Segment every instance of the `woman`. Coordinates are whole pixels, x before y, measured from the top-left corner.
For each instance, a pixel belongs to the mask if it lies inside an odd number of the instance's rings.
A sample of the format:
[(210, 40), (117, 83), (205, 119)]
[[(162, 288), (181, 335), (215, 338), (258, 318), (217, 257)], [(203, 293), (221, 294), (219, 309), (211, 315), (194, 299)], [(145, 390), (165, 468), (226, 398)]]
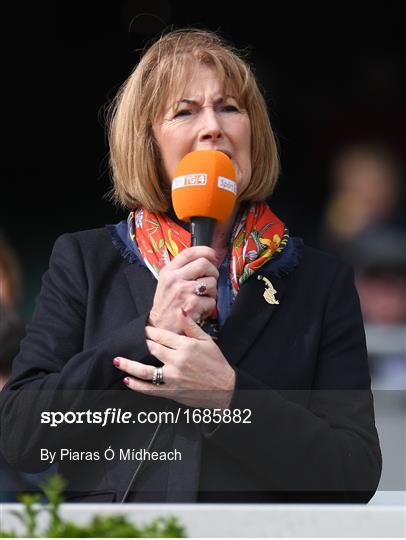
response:
[[(13, 377), (2, 397), (2, 448), (10, 461), (29, 470), (46, 466), (38, 462), (41, 448), (54, 449), (62, 472), (70, 481), (68, 500), (95, 501), (265, 501), (368, 501), (378, 485), (381, 463), (375, 427), (362, 319), (350, 269), (328, 256), (303, 246), (263, 201), (272, 194), (278, 175), (277, 149), (264, 102), (248, 64), (215, 34), (196, 30), (170, 32), (150, 47), (117, 96), (112, 111), (109, 135), (115, 197), (131, 211), (127, 223), (61, 236), (56, 243), (28, 335), (15, 362)], [(212, 245), (191, 247), (187, 223), (179, 222), (171, 207), (170, 186), (180, 159), (192, 150), (219, 150), (230, 156), (236, 172), (238, 195), (235, 211), (226, 223), (216, 225)], [(95, 426), (83, 419), (86, 409), (101, 411), (163, 412), (175, 414), (170, 422)], [(75, 440), (67, 422), (53, 427), (34, 421), (43, 411), (82, 412)], [(119, 453), (124, 449), (180, 452), (181, 460), (166, 461)], [(80, 455), (77, 460), (60, 455), (61, 446), (79, 447), (83, 450), (108, 448), (112, 452), (97, 459)], [(11, 427), (17, 417), (21, 428)]]

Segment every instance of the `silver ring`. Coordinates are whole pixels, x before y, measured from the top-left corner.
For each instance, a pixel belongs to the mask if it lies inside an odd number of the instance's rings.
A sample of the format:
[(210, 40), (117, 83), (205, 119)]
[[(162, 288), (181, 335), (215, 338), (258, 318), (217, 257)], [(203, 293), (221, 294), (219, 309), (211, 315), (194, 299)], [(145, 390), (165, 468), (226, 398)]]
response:
[(159, 385), (164, 383), (163, 376), (163, 367), (157, 367), (159, 368), (155, 368), (154, 374), (152, 380), (152, 384), (159, 386)]
[(195, 294), (199, 296), (203, 296), (206, 294), (207, 290), (207, 286), (205, 282), (203, 281), (199, 281), (196, 286), (195, 290)]

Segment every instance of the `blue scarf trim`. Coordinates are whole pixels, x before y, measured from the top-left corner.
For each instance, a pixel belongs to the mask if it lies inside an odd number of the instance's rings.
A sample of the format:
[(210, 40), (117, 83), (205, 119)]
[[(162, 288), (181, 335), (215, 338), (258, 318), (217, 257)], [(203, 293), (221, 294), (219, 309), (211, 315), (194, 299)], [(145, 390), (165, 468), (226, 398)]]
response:
[(113, 245), (119, 252), (123, 259), (127, 260), (130, 264), (137, 263), (141, 266), (146, 267), (145, 263), (136, 242), (131, 240), (129, 233), (127, 221), (123, 220), (116, 224), (109, 224), (105, 226), (109, 231), (111, 235)]

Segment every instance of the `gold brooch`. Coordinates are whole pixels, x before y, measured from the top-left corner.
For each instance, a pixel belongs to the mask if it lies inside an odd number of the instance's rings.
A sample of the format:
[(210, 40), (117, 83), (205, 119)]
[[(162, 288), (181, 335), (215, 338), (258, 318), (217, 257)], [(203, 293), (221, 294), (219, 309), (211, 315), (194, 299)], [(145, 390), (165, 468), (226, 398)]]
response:
[(273, 286), (269, 279), (268, 280), (265, 276), (259, 275), (258, 275), (257, 279), (259, 280), (263, 280), (265, 284), (265, 290), (263, 294), (264, 299), (270, 304), (279, 304), (278, 300), (276, 300), (275, 295), (277, 292), (275, 288)]

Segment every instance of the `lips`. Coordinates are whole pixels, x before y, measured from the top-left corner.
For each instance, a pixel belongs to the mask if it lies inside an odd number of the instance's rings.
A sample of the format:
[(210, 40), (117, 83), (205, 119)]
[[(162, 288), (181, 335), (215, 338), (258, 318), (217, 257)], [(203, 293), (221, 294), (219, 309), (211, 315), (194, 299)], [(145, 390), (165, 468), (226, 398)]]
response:
[(227, 150), (222, 149), (218, 148), (216, 150), (221, 152), (228, 156), (231, 160), (232, 158), (232, 157), (231, 153)]
[(231, 159), (233, 159), (232, 153), (228, 150), (221, 148), (200, 148), (197, 150), (211, 150), (218, 151), (223, 153), (228, 157)]

